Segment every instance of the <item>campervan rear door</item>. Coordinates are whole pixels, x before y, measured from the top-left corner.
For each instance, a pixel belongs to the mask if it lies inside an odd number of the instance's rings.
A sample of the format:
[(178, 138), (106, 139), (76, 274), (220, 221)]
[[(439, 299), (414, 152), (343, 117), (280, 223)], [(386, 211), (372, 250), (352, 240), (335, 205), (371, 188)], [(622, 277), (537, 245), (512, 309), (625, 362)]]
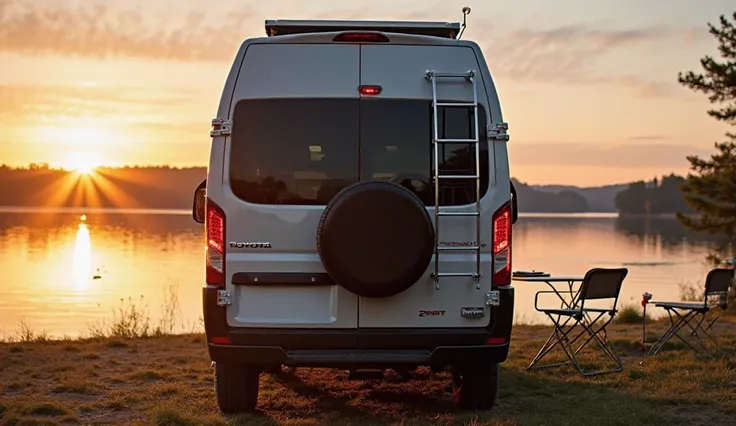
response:
[[(361, 85), (379, 85), (383, 88), (379, 95), (363, 97), (361, 101), (361, 179), (380, 178), (384, 175), (404, 174), (424, 177), (427, 184), (432, 185), (432, 139), (433, 135), (432, 102), (433, 95), (432, 84), (425, 76), (427, 70), (462, 74), (470, 70), (475, 70), (479, 109), (481, 197), (480, 210), (481, 279), (479, 289), (472, 277), (441, 277), (439, 290), (430, 276), (435, 265), (431, 262), (423, 277), (406, 291), (388, 298), (359, 298), (359, 328), (431, 328), (488, 326), (492, 309), (485, 304), (485, 297), (491, 286), (491, 258), (490, 251), (491, 219), (493, 212), (509, 200), (508, 191), (498, 190), (494, 181), (494, 161), (485, 130), (490, 120), (487, 88), (481, 75), (487, 70), (471, 46), (453, 44), (430, 45), (414, 44), (361, 45)], [(442, 217), (437, 241), (448, 246), (475, 245), (477, 236), (476, 217)], [(464, 107), (442, 112), (440, 125), (446, 137), (465, 139), (474, 138), (474, 116), (471, 108)], [(469, 251), (445, 251), (440, 254), (440, 272), (476, 272), (476, 253)], [(473, 102), (473, 84), (462, 78), (438, 82), (438, 98), (442, 101)], [(469, 155), (469, 144), (446, 146), (446, 152), (440, 154), (440, 167), (458, 167), (472, 172), (475, 167), (475, 155)], [(443, 211), (475, 212), (475, 190), (452, 192), (440, 190)], [(462, 308), (481, 309), (484, 316), (461, 316)], [(434, 217), (434, 197), (424, 201), (430, 216)]]
[(358, 179), (359, 46), (333, 43), (308, 43), (293, 37), (281, 40), (269, 39), (248, 45), (234, 90), (230, 109), (233, 131), (225, 151), (223, 194), (217, 199), (226, 215), (226, 288), (232, 293), (232, 304), (227, 307), (227, 321), (231, 327), (266, 327), (352, 329), (357, 328), (357, 296), (335, 284), (324, 271), (316, 246), (316, 233), (323, 210), (335, 192)]

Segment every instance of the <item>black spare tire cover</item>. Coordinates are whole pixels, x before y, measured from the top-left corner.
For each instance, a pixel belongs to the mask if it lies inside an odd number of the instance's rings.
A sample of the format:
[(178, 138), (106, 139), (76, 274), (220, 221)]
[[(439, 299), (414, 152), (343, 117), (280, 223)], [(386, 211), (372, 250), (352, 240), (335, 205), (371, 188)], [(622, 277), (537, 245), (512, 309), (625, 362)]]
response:
[(324, 268), (337, 284), (358, 295), (376, 298), (387, 297), (403, 292), (421, 278), (430, 263), (434, 250), (434, 227), (423, 203), (412, 191), (400, 185), (385, 181), (361, 181), (345, 188), (332, 199), (323, 212), (317, 232), (317, 248)]

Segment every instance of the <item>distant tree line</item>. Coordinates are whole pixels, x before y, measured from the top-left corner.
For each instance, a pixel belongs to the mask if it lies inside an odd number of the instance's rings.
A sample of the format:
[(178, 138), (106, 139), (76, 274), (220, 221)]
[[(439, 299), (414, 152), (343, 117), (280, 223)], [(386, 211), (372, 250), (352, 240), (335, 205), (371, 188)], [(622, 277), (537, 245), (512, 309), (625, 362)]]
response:
[(206, 167), (184, 168), (173, 168), (165, 166), (106, 168), (100, 168), (90, 175), (80, 175), (75, 172), (51, 167), (47, 164), (32, 164), (26, 167), (14, 168), (0, 164), (0, 206), (33, 207), (91, 207), (114, 208), (169, 209), (187, 209), (191, 207), (193, 192), (196, 187), (206, 176)]
[(692, 213), (693, 209), (687, 203), (681, 189), (686, 180), (686, 178), (672, 174), (659, 179), (655, 178), (648, 182), (642, 181), (633, 182), (625, 189), (618, 192), (615, 197), (614, 202), (618, 211), (621, 216), (641, 215), (645, 216), (654, 215), (673, 215), (677, 213)]
[[(53, 168), (43, 163), (16, 168), (0, 164), (0, 206), (39, 207), (91, 207), (159, 209), (190, 209), (194, 190), (206, 176), (206, 167), (185, 168), (174, 168), (166, 166), (133, 166), (117, 168), (99, 168), (92, 176), (78, 175), (77, 173)], [(577, 192), (565, 190), (557, 192), (536, 190), (528, 185), (514, 179), (520, 212), (548, 212), (561, 213), (586, 212), (590, 210), (586, 198)]]
[(513, 181), (517, 194), (519, 212), (524, 213), (571, 213), (586, 212), (590, 211), (587, 199), (582, 195), (577, 192), (570, 190), (562, 190), (558, 192), (545, 191), (535, 189), (530, 186), (515, 179)]

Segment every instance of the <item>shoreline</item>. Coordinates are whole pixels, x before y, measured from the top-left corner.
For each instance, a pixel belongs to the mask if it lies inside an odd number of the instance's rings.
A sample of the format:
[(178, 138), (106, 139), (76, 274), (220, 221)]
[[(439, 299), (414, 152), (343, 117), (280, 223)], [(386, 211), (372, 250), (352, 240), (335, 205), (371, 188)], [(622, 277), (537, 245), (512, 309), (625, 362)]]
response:
[[(99, 207), (77, 206), (0, 206), (0, 213), (20, 214), (24, 213), (35, 214), (142, 214), (165, 215), (191, 215), (191, 209), (180, 207), (163, 208), (153, 207)], [(639, 219), (649, 218), (658, 219), (676, 219), (676, 213), (669, 213), (646, 215), (648, 214), (629, 214), (617, 212), (552, 212), (537, 211), (533, 212), (519, 212), (519, 218), (591, 218), (602, 219), (606, 218)]]

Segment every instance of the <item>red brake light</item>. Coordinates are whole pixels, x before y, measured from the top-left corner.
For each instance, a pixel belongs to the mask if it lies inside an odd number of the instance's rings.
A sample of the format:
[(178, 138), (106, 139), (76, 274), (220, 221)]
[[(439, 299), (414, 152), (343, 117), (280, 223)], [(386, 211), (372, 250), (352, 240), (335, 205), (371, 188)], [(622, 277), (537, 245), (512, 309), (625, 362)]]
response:
[(389, 38), (382, 34), (376, 33), (342, 33), (333, 38), (333, 42), (352, 42), (356, 43), (365, 42), (372, 42), (385, 43), (390, 42)]
[(510, 242), (509, 239), (511, 230), (510, 229), (510, 217), (511, 213), (509, 208), (506, 206), (494, 215), (493, 228), (493, 255), (497, 254), (508, 247)]
[(359, 87), (359, 92), (360, 90), (361, 95), (377, 95), (381, 93), (382, 89), (383, 88), (379, 85), (364, 85)]
[(225, 258), (224, 242), (225, 230), (225, 216), (223, 211), (218, 205), (208, 198), (206, 208), (206, 238), (207, 242), (206, 253), (206, 281), (208, 285), (215, 285), (224, 286), (225, 282), (225, 276), (224, 272)]
[(492, 286), (508, 285), (511, 277), (511, 235), (512, 223), (511, 218), (512, 214), (511, 207), (511, 203), (507, 203), (494, 214), (493, 219), (492, 251), (493, 259), (493, 267)]

